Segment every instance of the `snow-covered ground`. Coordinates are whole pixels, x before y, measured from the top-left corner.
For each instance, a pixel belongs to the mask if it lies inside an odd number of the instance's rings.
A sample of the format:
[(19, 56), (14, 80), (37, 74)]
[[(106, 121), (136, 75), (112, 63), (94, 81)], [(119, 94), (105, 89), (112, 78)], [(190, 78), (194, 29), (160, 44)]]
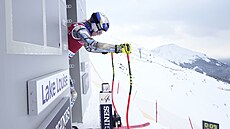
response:
[[(159, 57), (155, 56), (141, 58), (136, 54), (134, 53), (130, 55), (131, 57), (131, 67), (133, 78), (133, 86), (129, 116), (129, 124), (132, 125), (147, 122), (152, 123), (145, 129), (202, 129), (202, 120), (218, 123), (221, 129), (230, 129), (230, 85), (216, 80), (203, 74), (201, 74), (192, 70), (182, 68)], [(91, 63), (91, 73), (92, 93), (89, 104), (84, 117), (83, 123), (76, 123), (80, 129), (83, 129), (89, 127), (100, 127), (99, 110), (99, 93), (101, 82), (109, 82), (111, 85), (112, 79), (112, 71), (110, 54), (104, 55), (92, 53), (94, 54), (90, 54)], [(122, 119), (123, 126), (126, 125), (125, 118), (129, 87), (129, 79), (126, 55), (122, 54), (114, 54), (115, 70), (115, 78), (114, 99), (116, 107)]]

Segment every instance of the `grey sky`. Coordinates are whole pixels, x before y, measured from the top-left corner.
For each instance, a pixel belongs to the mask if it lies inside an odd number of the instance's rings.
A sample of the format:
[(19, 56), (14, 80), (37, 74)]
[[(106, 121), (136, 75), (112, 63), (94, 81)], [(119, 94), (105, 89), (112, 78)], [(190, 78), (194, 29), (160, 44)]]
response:
[(230, 46), (230, 0), (86, 0), (88, 18), (93, 11), (100, 11), (106, 14), (110, 20), (111, 26), (108, 32), (108, 34), (125, 41), (131, 42), (143, 45), (150, 49), (159, 46), (172, 43), (177, 44), (182, 47), (188, 48), (195, 51), (205, 53), (209, 56), (216, 58), (223, 58), (227, 57), (230, 58), (230, 54), (229, 50)]

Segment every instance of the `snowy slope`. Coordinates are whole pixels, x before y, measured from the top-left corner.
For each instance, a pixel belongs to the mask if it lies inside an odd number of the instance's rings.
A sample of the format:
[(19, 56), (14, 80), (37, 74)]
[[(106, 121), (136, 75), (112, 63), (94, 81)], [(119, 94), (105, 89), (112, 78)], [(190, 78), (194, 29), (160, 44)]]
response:
[(182, 67), (192, 69), (196, 71), (207, 75), (214, 78), (225, 82), (230, 83), (230, 66), (225, 63), (220, 62), (220, 61), (213, 58), (209, 57), (204, 54), (192, 51), (188, 49), (184, 48), (178, 46), (173, 44), (168, 44), (170, 45), (165, 45), (152, 50), (153, 55), (158, 56), (174, 63)]
[[(156, 118), (154, 113), (155, 111), (155, 103), (157, 100), (159, 107), (158, 106), (159, 118), (159, 123), (170, 128), (175, 129), (181, 128), (186, 129), (191, 128), (189, 124), (189, 117), (192, 121), (194, 129), (201, 129), (202, 120), (210, 121), (221, 124), (221, 128), (226, 129), (230, 128), (229, 119), (230, 110), (229, 107), (230, 103), (228, 97), (230, 96), (229, 85), (223, 82), (219, 82), (215, 79), (209, 77), (198, 73), (188, 69), (183, 69), (175, 65), (156, 57), (152, 63), (138, 62), (135, 69), (136, 80), (135, 84), (139, 85), (137, 92), (136, 98), (138, 98), (136, 102), (142, 105), (148, 104), (139, 108), (150, 116), (148, 118)], [(146, 73), (143, 75), (137, 73), (139, 73)], [(141, 65), (143, 69), (137, 69), (141, 67)]]
[[(130, 119), (129, 121), (130, 125), (148, 121), (152, 124), (145, 129), (191, 129), (191, 125), (195, 129), (202, 129), (202, 120), (219, 123), (221, 129), (230, 129), (230, 85), (219, 81), (211, 77), (199, 73), (192, 70), (183, 68), (167, 60), (157, 56), (148, 56), (140, 58), (137, 53), (131, 53), (131, 68), (133, 76), (133, 88), (130, 109)], [(100, 127), (99, 114), (99, 108), (98, 110), (99, 102), (98, 98), (101, 82), (111, 82), (112, 78), (112, 71), (110, 54), (104, 55), (92, 53), (94, 54), (90, 54), (91, 63), (91, 71), (92, 94), (89, 105), (82, 124), (76, 123), (81, 129), (88, 127)], [(114, 54), (115, 68), (115, 93), (114, 100), (118, 111), (121, 116), (123, 125), (126, 125), (125, 117), (127, 98), (129, 87), (129, 81), (126, 56), (121, 54)], [(190, 56), (178, 58), (177, 62), (188, 62), (195, 58), (192, 51)], [(204, 54), (196, 53), (201, 57), (208, 60)], [(174, 59), (176, 57), (169, 57)], [(181, 55), (185, 55), (182, 52)], [(174, 54), (168, 54), (172, 56)], [(159, 113), (156, 115), (156, 111)]]
[(184, 48), (178, 46), (174, 44), (170, 44), (168, 45), (164, 45), (154, 49), (153, 51), (152, 49), (152, 53), (157, 56), (159, 56), (165, 59), (176, 63), (177, 64), (186, 63), (190, 63), (198, 58), (200, 58), (207, 61), (207, 62), (209, 61), (208, 57), (204, 54), (200, 53)]

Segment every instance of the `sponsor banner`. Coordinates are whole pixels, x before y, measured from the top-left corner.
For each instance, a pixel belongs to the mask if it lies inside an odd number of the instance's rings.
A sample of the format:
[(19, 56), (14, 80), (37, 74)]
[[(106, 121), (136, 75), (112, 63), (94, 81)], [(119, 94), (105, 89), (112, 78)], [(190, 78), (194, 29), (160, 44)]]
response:
[(69, 97), (67, 97), (63, 99), (62, 100), (51, 113), (44, 121), (39, 127), (38, 129), (72, 129), (71, 120), (70, 102), (70, 101)]
[(101, 123), (101, 129), (113, 129), (112, 116), (112, 104), (102, 104), (101, 106), (100, 104), (100, 109)]
[(111, 92), (106, 92), (104, 93), (100, 93), (100, 97), (99, 95), (100, 99), (100, 104), (112, 104), (112, 96)]
[(29, 105), (28, 103), (29, 111), (29, 115), (37, 115), (41, 112), (49, 105), (59, 96), (67, 89), (69, 89), (70, 85), (69, 84), (69, 69), (65, 70), (58, 71), (47, 75), (45, 75), (28, 81), (28, 95)]
[(219, 129), (219, 124), (217, 123), (210, 122), (202, 120), (204, 121), (202, 121), (203, 129)]

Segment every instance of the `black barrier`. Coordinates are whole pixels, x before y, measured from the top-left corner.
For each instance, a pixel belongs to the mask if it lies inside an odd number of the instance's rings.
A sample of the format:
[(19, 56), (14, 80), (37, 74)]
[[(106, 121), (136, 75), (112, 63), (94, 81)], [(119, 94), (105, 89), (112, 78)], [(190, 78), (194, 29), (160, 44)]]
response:
[(71, 124), (70, 104), (70, 100), (69, 97), (66, 97), (62, 99), (62, 100), (43, 122), (39, 127), (38, 129), (72, 129)]

